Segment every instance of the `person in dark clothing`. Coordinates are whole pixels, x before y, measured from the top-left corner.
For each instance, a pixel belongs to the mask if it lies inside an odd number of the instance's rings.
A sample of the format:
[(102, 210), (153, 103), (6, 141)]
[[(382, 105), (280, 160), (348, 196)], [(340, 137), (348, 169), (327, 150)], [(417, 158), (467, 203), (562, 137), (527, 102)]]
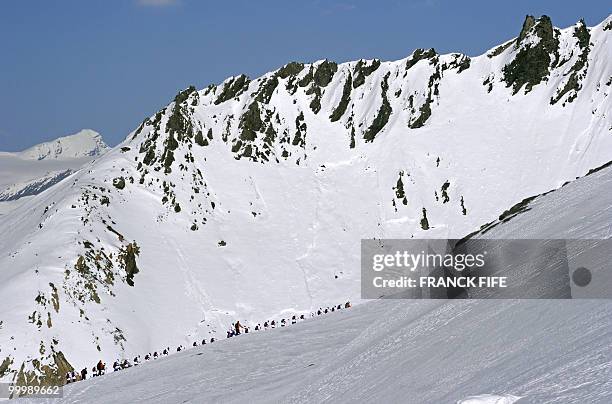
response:
[(210, 343), (211, 343), (215, 342), (215, 338), (211, 338)]
[(203, 339), (201, 344), (204, 345), (206, 344), (206, 339)]
[(98, 375), (100, 376), (105, 374), (105, 364), (100, 360), (97, 365)]
[(98, 376), (96, 367), (95, 365), (92, 369), (92, 377), (96, 377)]
[(194, 341), (192, 345), (193, 347), (197, 347), (197, 345), (198, 347), (197, 342)]
[(305, 316), (303, 313), (300, 317), (300, 320), (305, 320)]
[(345, 304), (345, 308), (350, 308), (351, 306), (350, 300), (349, 302), (348, 300)]
[(319, 317), (322, 313), (321, 308), (319, 308), (317, 312), (317, 314)]
[(281, 327), (285, 327), (286, 323), (286, 321), (283, 317), (283, 319), (281, 319)]
[(71, 383), (71, 376), (70, 372), (67, 372), (66, 375), (66, 379), (65, 384), (67, 384)]
[(241, 327), (243, 330), (245, 327), (241, 325), (240, 321), (237, 321), (234, 325), (235, 331), (235, 335), (240, 335), (240, 331)]
[(83, 368), (80, 373), (81, 375), (81, 380), (86, 380), (86, 378), (88, 371), (87, 373), (87, 368)]

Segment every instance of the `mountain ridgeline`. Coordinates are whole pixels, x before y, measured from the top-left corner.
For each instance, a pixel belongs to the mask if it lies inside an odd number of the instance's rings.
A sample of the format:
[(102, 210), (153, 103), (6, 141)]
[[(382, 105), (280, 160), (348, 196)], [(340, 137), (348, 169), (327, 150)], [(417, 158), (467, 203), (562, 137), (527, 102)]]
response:
[[(231, 147), (236, 159), (244, 158), (257, 162), (292, 160), (297, 164), (307, 158), (306, 145), (307, 126), (301, 106), (305, 100), (313, 117), (342, 123), (349, 148), (355, 148), (356, 136), (364, 142), (373, 142), (386, 127), (393, 110), (389, 100), (393, 98), (408, 129), (416, 129), (426, 125), (441, 96), (440, 84), (444, 75), (458, 75), (470, 68), (471, 57), (461, 54), (440, 55), (433, 49), (418, 49), (404, 61), (383, 63), (377, 59), (339, 64), (326, 60), (310, 64), (292, 62), (274, 72), (253, 80), (244, 75), (229, 78), (219, 86), (211, 85), (201, 92), (192, 86), (176, 95), (173, 104), (143, 122), (133, 136), (134, 141), (142, 131), (149, 132), (140, 148), (145, 166), (163, 166), (166, 173), (171, 172), (176, 148), (182, 143), (207, 146), (215, 134)], [(546, 15), (538, 19), (528, 15), (518, 37), (494, 49), (487, 57), (509, 60), (499, 72), (492, 72), (483, 83), (489, 93), (495, 85), (511, 88), (514, 95), (523, 90), (526, 95), (538, 84), (557, 78), (549, 104), (574, 102), (587, 73), (591, 44), (589, 30), (582, 20), (563, 36)], [(294, 120), (287, 117), (279, 104), (288, 101), (293, 104)], [(415, 75), (418, 80), (411, 80), (410, 70), (417, 65)], [(212, 106), (224, 106), (229, 103), (234, 104), (229, 108), (216, 109)]]
[(13, 229), (0, 235), (0, 379), (26, 383), (61, 383), (65, 371), (90, 366), (99, 359), (129, 358), (160, 347), (216, 335), (237, 318), (246, 324), (291, 313), (306, 314), (316, 307), (360, 298), (360, 238), (463, 237), (525, 198), (556, 188), (612, 160), (612, 68), (610, 43), (612, 16), (593, 28), (581, 21), (565, 30), (554, 27), (549, 17), (527, 17), (518, 36), (479, 56), (437, 53), (434, 49), (419, 49), (400, 61), (361, 60), (343, 63), (324, 60), (309, 64), (293, 62), (253, 80), (242, 74), (201, 90), (191, 87), (179, 92), (169, 105), (143, 121), (120, 145), (0, 219), (0, 227)]

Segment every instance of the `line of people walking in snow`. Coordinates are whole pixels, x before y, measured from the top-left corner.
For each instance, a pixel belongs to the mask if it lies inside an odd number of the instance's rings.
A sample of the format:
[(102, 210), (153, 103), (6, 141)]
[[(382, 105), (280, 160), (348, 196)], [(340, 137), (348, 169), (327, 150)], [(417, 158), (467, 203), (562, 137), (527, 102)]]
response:
[[(284, 327), (307, 319), (303, 313), (302, 315), (294, 315), (290, 318), (282, 318), (279, 323), (274, 320), (267, 320), (263, 324), (259, 323), (254, 326), (254, 331), (273, 329), (277, 327)], [(134, 357), (132, 362), (126, 359), (122, 361), (118, 360), (114, 361), (113, 366), (113, 372), (118, 371), (142, 364), (141, 355)], [(349, 300), (346, 303), (331, 307), (321, 308), (314, 312), (310, 312), (310, 317), (315, 317), (352, 307)], [(242, 333), (247, 334), (250, 332), (250, 327), (242, 325), (238, 319), (227, 332), (227, 339), (236, 336)], [(88, 379), (87, 378), (88, 372), (87, 368), (83, 368), (80, 372), (70, 371), (66, 373), (66, 384)], [(147, 353), (144, 357), (144, 362), (157, 359), (164, 356), (168, 356), (171, 352), (170, 347), (166, 347), (160, 354), (156, 351)], [(103, 376), (106, 372), (106, 364), (100, 360), (92, 369), (92, 377)], [(176, 348), (176, 352), (180, 352), (186, 348), (182, 345), (180, 345)], [(191, 347), (198, 347), (198, 342), (194, 341)], [(206, 339), (203, 339), (200, 345), (207, 345)], [(209, 343), (215, 343), (215, 338), (211, 338)]]
[[(284, 327), (291, 324), (295, 324), (299, 321), (305, 320), (305, 315), (303, 314), (298, 316), (294, 315), (290, 318), (282, 318), (277, 324), (276, 320), (266, 320), (263, 324), (259, 323), (253, 328), (256, 331), (271, 329), (278, 327), (276, 326)], [(336, 306), (328, 307), (324, 309), (320, 308), (315, 312), (311, 312), (310, 316), (314, 317), (330, 313), (345, 308), (350, 308), (351, 304), (347, 301), (345, 304), (341, 304)], [(232, 327), (227, 332), (227, 339), (241, 334), (241, 330), (246, 334), (250, 332), (250, 327), (246, 327), (241, 324), (239, 320), (235, 323), (232, 323)], [(194, 342), (193, 347), (198, 345)]]
[[(65, 379), (66, 384), (87, 379), (88, 372), (88, 368), (84, 368), (78, 373), (73, 370), (66, 373), (66, 381)], [(106, 365), (101, 359), (92, 369), (92, 377), (100, 376), (105, 374), (106, 369)], [(130, 367), (128, 360), (125, 361), (126, 367)]]

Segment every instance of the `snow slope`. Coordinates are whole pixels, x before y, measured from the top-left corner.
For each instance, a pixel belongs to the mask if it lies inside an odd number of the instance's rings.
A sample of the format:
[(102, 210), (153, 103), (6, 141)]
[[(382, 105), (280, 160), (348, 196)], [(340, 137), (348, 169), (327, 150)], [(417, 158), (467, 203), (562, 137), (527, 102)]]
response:
[[(608, 300), (438, 300), (430, 301), (380, 300), (312, 319), (289, 327), (245, 335), (178, 353), (141, 366), (67, 386), (64, 398), (53, 402), (74, 403), (94, 401), (102, 403), (179, 403), (194, 402), (251, 403), (268, 402), (285, 403), (329, 402), (442, 403), (609, 403), (612, 399), (612, 303)], [(492, 228), (486, 237), (533, 239), (551, 237), (595, 239), (609, 238), (612, 224), (612, 193), (606, 192), (612, 181), (612, 167), (608, 167), (532, 201), (528, 210)]]
[(589, 171), (589, 175), (565, 185), (561, 188), (550, 193), (530, 197), (531, 201), (519, 203), (521, 207), (519, 215), (512, 217), (506, 221), (496, 220), (472, 237), (496, 239), (510, 239), (519, 233), (523, 238), (560, 239), (607, 239), (612, 238), (612, 192), (612, 161)]
[(610, 359), (612, 355), (611, 305), (584, 301), (377, 301), (285, 328), (245, 335), (177, 353), (157, 361), (65, 387), (63, 399), (48, 402), (69, 403), (95, 402), (104, 403), (287, 403), (343, 403), (366, 402), (402, 403), (453, 403), (470, 396), (485, 394), (508, 394), (525, 397), (517, 403), (543, 402), (552, 403), (607, 403), (612, 397)]
[(13, 184), (8, 187), (4, 190), (0, 192), (0, 202), (9, 201), (14, 201), (24, 197), (35, 195), (54, 185), (74, 172), (71, 168), (66, 170), (50, 172), (39, 178), (36, 178), (23, 183)]
[(84, 129), (73, 135), (62, 137), (52, 141), (39, 144), (20, 152), (13, 153), (7, 152), (0, 152), (0, 215), (5, 214), (24, 202), (22, 198), (38, 194), (66, 177), (73, 172), (102, 155), (109, 149), (97, 132), (89, 129)]
[[(231, 321), (255, 322), (358, 298), (360, 238), (462, 237), (524, 198), (553, 189), (612, 159), (611, 75), (610, 18), (591, 29), (580, 23), (560, 31), (547, 18), (527, 19), (518, 38), (477, 57), (420, 50), (400, 61), (375, 61), (292, 63), (252, 81), (242, 75), (199, 91), (190, 88), (180, 92), (172, 103), (142, 123), (125, 141), (84, 169), (28, 201), (1, 219), (0, 250), (0, 366), (4, 379), (50, 383), (72, 366), (79, 369), (101, 356), (109, 361), (222, 333)], [(534, 64), (542, 68), (535, 73), (525, 67)]]

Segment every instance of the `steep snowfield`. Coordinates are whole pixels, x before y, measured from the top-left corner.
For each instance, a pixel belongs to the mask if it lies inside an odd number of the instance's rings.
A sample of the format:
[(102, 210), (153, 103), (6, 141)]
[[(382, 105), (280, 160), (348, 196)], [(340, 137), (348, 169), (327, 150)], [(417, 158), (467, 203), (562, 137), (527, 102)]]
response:
[[(226, 403), (293, 402), (476, 403), (609, 403), (612, 399), (612, 303), (608, 300), (503, 300), (419, 301), (374, 301), (285, 328), (245, 335), (179, 353), (141, 366), (67, 386), (61, 403), (99, 402), (104, 403), (156, 403), (221, 402)], [(570, 238), (609, 238), (612, 224), (612, 193), (608, 192), (612, 179), (612, 168), (608, 167), (529, 203), (529, 210), (490, 230), (492, 237), (525, 238), (565, 237)]]
[(611, 368), (612, 344), (611, 320), (612, 304), (583, 301), (400, 301), (375, 301), (286, 328), (246, 335), (178, 353), (157, 361), (65, 387), (63, 403), (97, 402), (102, 403), (285, 403), (343, 403), (366, 402), (402, 403), (453, 403), (470, 396), (485, 394), (508, 394), (525, 397), (517, 403), (541, 402), (554, 403), (608, 403), (612, 398)]
[(97, 132), (85, 129), (73, 135), (62, 137), (50, 142), (41, 143), (21, 152), (12, 153), (6, 152), (0, 152), (0, 215), (5, 214), (22, 204), (25, 200), (21, 198), (38, 194), (66, 177), (73, 172), (102, 155), (109, 149)]
[(595, 168), (585, 177), (572, 182), (549, 194), (536, 196), (533, 200), (525, 204), (520, 214), (503, 223), (495, 221), (486, 232), (475, 235), (475, 237), (497, 239), (510, 239), (520, 234), (522, 238), (561, 239), (607, 239), (612, 238), (612, 186), (612, 164), (608, 163), (601, 167)]
[[(101, 356), (108, 361), (222, 333), (233, 320), (253, 322), (358, 298), (360, 238), (462, 237), (525, 197), (551, 190), (612, 159), (611, 75), (610, 18), (589, 30), (581, 23), (563, 30), (553, 28), (548, 19), (527, 20), (519, 38), (478, 57), (418, 50), (406, 59), (391, 62), (361, 61), (338, 64), (323, 60), (310, 65), (294, 63), (251, 81), (242, 75), (199, 91), (192, 88), (180, 92), (171, 104), (143, 122), (124, 142), (88, 166), (0, 218), (0, 243), (0, 366), (5, 379), (52, 381), (72, 366), (79, 369)], [(525, 67), (534, 63), (544, 69), (535, 73)]]

